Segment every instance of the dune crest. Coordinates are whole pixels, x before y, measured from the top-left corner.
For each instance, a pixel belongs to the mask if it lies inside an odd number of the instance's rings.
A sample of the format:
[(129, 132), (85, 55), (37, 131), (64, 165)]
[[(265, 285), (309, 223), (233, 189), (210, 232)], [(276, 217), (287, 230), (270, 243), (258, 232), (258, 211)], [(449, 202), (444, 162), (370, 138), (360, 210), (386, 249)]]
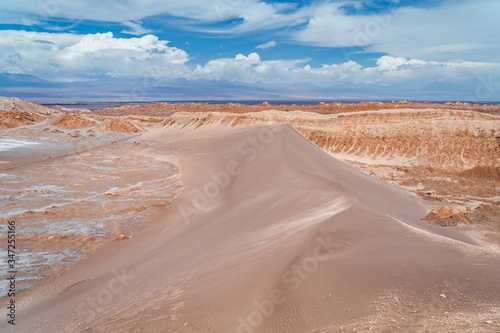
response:
[(240, 114), (230, 113), (175, 113), (164, 121), (164, 125), (192, 125), (199, 127), (205, 124), (221, 124), (233, 126), (240, 126), (256, 123), (287, 123), (292, 125), (317, 146), (333, 153), (343, 153), (359, 156), (391, 160), (399, 158), (420, 165), (438, 166), (462, 171), (470, 167), (485, 166), (500, 167), (500, 157), (496, 152), (500, 130), (500, 117), (468, 111), (440, 110), (386, 110), (327, 115), (320, 115), (301, 111), (288, 112), (270, 111)]
[[(500, 184), (498, 173), (500, 169), (500, 155), (498, 149), (500, 134), (500, 117), (471, 111), (447, 110), (417, 110), (403, 109), (392, 110), (369, 111), (324, 115), (299, 111), (269, 111), (246, 113), (231, 113), (209, 112), (205, 113), (185, 112), (178, 112), (168, 117), (162, 124), (174, 128), (200, 128), (202, 131), (204, 126), (217, 124), (229, 127), (241, 127), (259, 124), (286, 123), (291, 125), (314, 144), (338, 158), (342, 159), (371, 175), (398, 185), (410, 187), (412, 191), (425, 198), (450, 204), (473, 205), (479, 197), (483, 203), (495, 203), (496, 189)], [(436, 178), (441, 179), (436, 184)]]

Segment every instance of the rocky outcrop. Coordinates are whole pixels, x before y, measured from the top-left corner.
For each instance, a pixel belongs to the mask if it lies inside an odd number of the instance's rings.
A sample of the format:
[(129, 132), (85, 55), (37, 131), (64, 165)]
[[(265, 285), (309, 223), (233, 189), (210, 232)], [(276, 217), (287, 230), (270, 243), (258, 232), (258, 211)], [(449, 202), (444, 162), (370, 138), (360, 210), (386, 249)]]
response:
[(57, 114), (60, 112), (49, 108), (48, 108), (40, 104), (26, 101), (19, 98), (0, 97), (0, 113), (7, 111), (20, 110), (20, 111), (36, 113), (43, 115), (50, 115), (55, 113)]
[(69, 114), (69, 113), (57, 118), (54, 122), (53, 120), (52, 125), (61, 127), (70, 128), (79, 128), (91, 126), (92, 126), (98, 123), (94, 120), (77, 114)]
[(10, 128), (27, 125), (34, 124), (42, 117), (34, 113), (24, 111), (20, 111), (16, 109), (9, 111), (5, 111), (0, 114), (0, 126)]
[(101, 128), (100, 127), (100, 131), (112, 131), (126, 133), (137, 133), (143, 131), (142, 127), (127, 120), (116, 118), (118, 119), (112, 119)]
[(251, 105), (235, 103), (216, 104), (202, 103), (168, 103), (164, 102), (152, 104), (140, 105), (129, 105), (113, 108), (109, 108), (93, 111), (97, 114), (110, 116), (137, 115), (143, 115), (165, 117), (177, 112), (220, 112), (243, 113), (267, 111), (271, 110), (286, 111), (294, 111), (298, 110), (320, 114), (334, 114), (351, 112), (392, 109), (425, 109), (448, 110), (467, 110), (485, 113), (500, 115), (500, 105), (489, 105), (465, 103), (458, 102), (454, 103), (435, 103), (421, 102), (415, 103), (407, 101), (385, 103), (381, 102), (368, 102), (348, 103), (333, 102), (329, 103), (321, 102), (315, 105), (277, 105), (266, 102), (261, 104)]
[[(470, 169), (465, 170), (460, 172), (460, 176), (467, 178), (474, 179), (481, 179), (492, 180), (500, 182), (500, 167), (496, 166), (477, 166)], [(496, 153), (500, 155), (500, 151)]]
[(500, 225), (500, 201), (489, 204), (481, 204), (474, 209), (469, 214), (470, 219), (475, 223), (491, 225), (499, 227)]
[(88, 109), (84, 108), (72, 108), (64, 107), (59, 105), (55, 105), (52, 109), (62, 112), (67, 113), (85, 113), (87, 114), (92, 112)]
[(0, 127), (4, 127), (11, 128), (20, 126), (31, 125), (39, 121), (45, 119), (48, 115), (57, 114), (58, 112), (39, 104), (25, 101), (19, 98), (14, 98), (0, 97)]
[(479, 224), (497, 227), (500, 227), (500, 202), (495, 202), (492, 204), (481, 204), (473, 209), (466, 207), (461, 207), (443, 206), (432, 210), (427, 216), (421, 219), (433, 224), (447, 227), (462, 224)]
[(448, 206), (444, 206), (433, 210), (425, 217), (421, 219), (427, 221), (430, 223), (442, 226), (444, 227), (455, 226), (459, 224), (471, 224), (472, 222), (467, 214), (465, 210)]

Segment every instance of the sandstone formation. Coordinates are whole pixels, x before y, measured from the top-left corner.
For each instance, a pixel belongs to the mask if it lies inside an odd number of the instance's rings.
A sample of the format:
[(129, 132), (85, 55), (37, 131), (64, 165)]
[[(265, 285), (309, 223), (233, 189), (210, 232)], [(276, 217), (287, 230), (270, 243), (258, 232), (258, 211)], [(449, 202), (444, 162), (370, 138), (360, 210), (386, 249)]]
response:
[(25, 111), (21, 111), (14, 109), (15, 110), (5, 111), (0, 114), (0, 126), (9, 128), (33, 124), (39, 120), (42, 117), (37, 115), (37, 114)]
[(53, 121), (52, 125), (61, 127), (70, 128), (78, 128), (91, 126), (97, 124), (97, 122), (96, 121), (80, 115), (76, 114), (71, 114), (67, 113)]
[(459, 224), (470, 224), (472, 223), (465, 210), (459, 209), (452, 207), (448, 206), (444, 206), (437, 209), (432, 210), (427, 216), (422, 219), (431, 223), (446, 227), (451, 226), (455, 226)]
[(34, 124), (52, 114), (58, 114), (58, 112), (36, 103), (28, 102), (18, 98), (12, 98), (0, 97), (0, 127), (5, 127), (10, 128)]
[(108, 108), (92, 111), (96, 114), (111, 116), (134, 115), (144, 115), (151, 116), (166, 117), (176, 112), (220, 112), (243, 113), (273, 110), (284, 111), (294, 111), (298, 110), (322, 114), (331, 114), (351, 112), (392, 109), (421, 109), (454, 110), (467, 110), (496, 115), (500, 115), (500, 105), (484, 105), (458, 102), (454, 103), (446, 103), (414, 102), (402, 101), (389, 103), (379, 102), (370, 102), (348, 103), (333, 102), (329, 103), (321, 102), (315, 105), (273, 105), (267, 102), (260, 104), (253, 105), (234, 103), (215, 104), (207, 103), (172, 103), (162, 102), (153, 104), (139, 105), (129, 105), (113, 108)]
[(117, 118), (119, 119), (113, 119), (111, 120), (102, 127), (101, 126), (100, 131), (110, 131), (126, 133), (137, 133), (142, 131), (143, 130), (140, 126), (135, 124), (130, 121)]
[(76, 108), (64, 107), (59, 105), (55, 105), (52, 109), (62, 112), (67, 113), (83, 113), (87, 114), (92, 112), (88, 109), (82, 108)]
[(44, 115), (58, 114), (58, 111), (44, 106), (40, 104), (26, 101), (19, 98), (0, 97), (0, 113), (7, 111), (20, 110), (26, 112), (32, 112)]

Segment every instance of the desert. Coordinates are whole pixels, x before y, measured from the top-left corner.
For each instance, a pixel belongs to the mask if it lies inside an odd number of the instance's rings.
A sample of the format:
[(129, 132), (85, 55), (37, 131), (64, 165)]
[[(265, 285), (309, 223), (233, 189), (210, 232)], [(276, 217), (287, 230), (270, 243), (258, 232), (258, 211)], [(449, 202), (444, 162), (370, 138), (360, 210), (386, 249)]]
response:
[[(500, 156), (499, 151), (500, 119), (498, 106), (455, 103), (322, 103), (315, 105), (161, 103), (92, 110), (50, 107), (15, 98), (1, 98), (1, 221), (15, 221), (19, 261), (17, 265), (16, 327), (1, 321), (1, 330), (7, 332), (341, 332), (496, 332), (500, 327), (500, 216)], [(8, 291), (8, 274), (3, 276), (2, 295)], [(6, 244), (8, 234), (3, 231), (0, 240)]]
[(496, 0), (109, 0), (23, 0), (0, 2), (0, 333), (144, 332), (149, 333), (345, 333), (355, 332), (462, 333), (500, 332), (500, 2)]

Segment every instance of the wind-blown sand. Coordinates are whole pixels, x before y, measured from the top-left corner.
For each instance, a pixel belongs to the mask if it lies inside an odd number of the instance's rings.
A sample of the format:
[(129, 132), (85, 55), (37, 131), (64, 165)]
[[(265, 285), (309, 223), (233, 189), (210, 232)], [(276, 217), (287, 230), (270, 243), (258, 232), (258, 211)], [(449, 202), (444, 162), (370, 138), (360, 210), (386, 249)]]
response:
[[(78, 262), (58, 278), (49, 281), (19, 299), (17, 332), (301, 332), (403, 331), (407, 332), (498, 331), (500, 319), (500, 254), (496, 251), (482, 246), (461, 229), (443, 228), (421, 220), (429, 211), (428, 204), (413, 193), (372, 177), (322, 151), (288, 124), (214, 123), (201, 126), (197, 122), (179, 124), (166, 121), (170, 125), (160, 126), (142, 135), (139, 150), (152, 156), (162, 156), (179, 167), (184, 189), (180, 197), (155, 221), (129, 239), (106, 243), (98, 252)], [(0, 330), (7, 331), (12, 328), (1, 321)]]

